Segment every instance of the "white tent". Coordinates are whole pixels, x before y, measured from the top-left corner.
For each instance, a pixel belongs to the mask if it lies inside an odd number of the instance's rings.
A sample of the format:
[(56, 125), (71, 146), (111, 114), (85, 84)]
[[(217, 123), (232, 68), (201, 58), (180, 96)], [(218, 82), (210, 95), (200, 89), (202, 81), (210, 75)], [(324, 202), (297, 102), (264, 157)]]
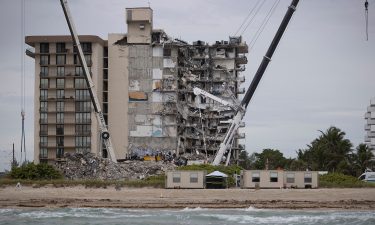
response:
[(229, 176), (219, 171), (215, 171), (211, 173), (205, 176), (208, 177), (222, 177), (226, 178)]

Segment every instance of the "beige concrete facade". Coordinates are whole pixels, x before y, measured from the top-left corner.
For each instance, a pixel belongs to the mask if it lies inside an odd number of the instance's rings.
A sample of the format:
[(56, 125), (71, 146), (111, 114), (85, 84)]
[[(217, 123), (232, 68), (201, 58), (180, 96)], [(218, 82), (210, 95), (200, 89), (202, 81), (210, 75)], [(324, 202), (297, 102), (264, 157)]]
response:
[(108, 56), (109, 60), (108, 73), (108, 102), (109, 106), (108, 115), (108, 123), (109, 131), (111, 134), (113, 143), (117, 158), (125, 158), (125, 156), (128, 152), (128, 102), (128, 66), (129, 62), (128, 57), (129, 52), (127, 45), (118, 45), (114, 43), (127, 37), (123, 34), (109, 34), (108, 41)]
[(272, 170), (242, 170), (241, 173), (241, 188), (318, 188), (318, 171), (294, 171)]
[[(43, 162), (47, 162), (51, 163), (55, 161), (64, 160), (64, 154), (80, 151), (89, 151), (99, 155), (99, 134), (98, 125), (93, 112), (90, 101), (86, 96), (81, 96), (81, 91), (85, 91), (85, 85), (82, 74), (78, 74), (80, 65), (74, 53), (72, 39), (68, 36), (28, 36), (25, 41), (29, 45), (34, 47), (34, 52), (31, 56), (35, 58), (35, 73), (34, 112), (35, 116), (34, 125), (34, 160), (36, 163)], [(103, 47), (104, 41), (96, 36), (80, 36), (81, 42), (86, 43), (92, 47), (85, 52), (92, 75), (99, 101), (102, 101), (103, 59)], [(86, 104), (84, 111), (77, 108), (77, 104)], [(76, 126), (86, 126), (84, 134)], [(57, 50), (57, 45), (62, 46)], [(84, 118), (79, 117), (84, 114)], [(40, 48), (44, 45), (44, 49)]]
[(166, 176), (166, 180), (165, 184), (167, 189), (170, 188), (177, 188), (196, 189), (201, 189), (205, 188), (206, 171), (167, 171)]

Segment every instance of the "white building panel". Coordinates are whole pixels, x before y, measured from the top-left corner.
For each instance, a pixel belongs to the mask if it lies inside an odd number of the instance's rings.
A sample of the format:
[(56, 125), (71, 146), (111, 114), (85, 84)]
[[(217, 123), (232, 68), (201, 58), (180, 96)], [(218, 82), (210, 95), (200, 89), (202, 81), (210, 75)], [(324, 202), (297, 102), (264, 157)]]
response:
[(163, 50), (162, 46), (156, 46), (152, 48), (153, 52), (153, 57), (162, 57), (163, 55)]
[(162, 70), (160, 69), (153, 69), (152, 72), (152, 78), (155, 79), (162, 79)]

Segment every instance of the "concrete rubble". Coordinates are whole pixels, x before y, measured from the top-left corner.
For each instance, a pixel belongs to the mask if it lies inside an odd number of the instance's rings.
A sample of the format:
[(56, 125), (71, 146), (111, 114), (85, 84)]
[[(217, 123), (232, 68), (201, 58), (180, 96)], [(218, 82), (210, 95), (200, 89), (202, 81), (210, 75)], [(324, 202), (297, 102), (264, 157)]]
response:
[(164, 174), (165, 171), (172, 170), (176, 167), (172, 162), (156, 161), (158, 162), (152, 161), (128, 160), (123, 162), (115, 163), (110, 160), (105, 158), (97, 157), (91, 153), (76, 153), (74, 154), (66, 154), (66, 162), (57, 164), (56, 167), (64, 174), (65, 178), (74, 180), (83, 179), (115, 180), (143, 179), (153, 175), (159, 175)]

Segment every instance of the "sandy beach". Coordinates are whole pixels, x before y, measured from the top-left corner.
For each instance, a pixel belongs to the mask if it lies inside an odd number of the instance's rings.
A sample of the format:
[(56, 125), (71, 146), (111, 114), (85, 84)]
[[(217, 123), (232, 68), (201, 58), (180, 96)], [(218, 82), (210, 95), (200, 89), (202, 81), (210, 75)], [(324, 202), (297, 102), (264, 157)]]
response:
[(213, 208), (244, 208), (249, 207), (275, 209), (339, 209), (362, 210), (375, 210), (375, 189), (368, 188), (356, 189), (311, 189), (313, 190), (279, 189), (262, 190), (242, 189), (211, 190), (205, 189), (165, 189), (143, 188), (124, 188), (117, 190), (113, 187), (109, 187), (105, 189), (99, 188), (87, 188), (79, 186), (62, 188), (46, 187), (37, 188), (29, 187), (23, 187), (19, 190), (14, 187), (6, 187), (0, 189), (0, 208), (31, 207), (99, 207), (122, 208), (183, 208), (190, 207)]

